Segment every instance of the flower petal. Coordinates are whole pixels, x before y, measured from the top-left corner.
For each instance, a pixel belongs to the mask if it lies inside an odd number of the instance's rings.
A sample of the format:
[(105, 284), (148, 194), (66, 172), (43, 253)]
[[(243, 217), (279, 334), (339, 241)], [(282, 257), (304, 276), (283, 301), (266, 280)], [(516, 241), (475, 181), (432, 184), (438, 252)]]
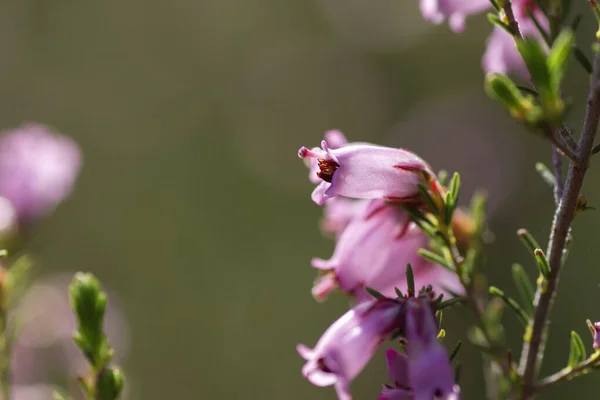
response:
[(394, 349), (391, 348), (386, 351), (386, 360), (388, 372), (388, 376), (393, 383), (397, 386), (408, 386), (408, 357), (404, 354), (400, 353)]

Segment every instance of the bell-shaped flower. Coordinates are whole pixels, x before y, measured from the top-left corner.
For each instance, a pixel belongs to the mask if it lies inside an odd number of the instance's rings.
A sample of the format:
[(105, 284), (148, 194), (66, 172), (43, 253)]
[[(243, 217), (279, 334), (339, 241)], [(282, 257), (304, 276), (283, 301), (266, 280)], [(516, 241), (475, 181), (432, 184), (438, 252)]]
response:
[[(493, 32), (488, 38), (486, 50), (482, 59), (482, 67), (486, 73), (500, 73), (506, 75), (515, 75), (527, 81), (530, 76), (528, 70), (516, 46), (514, 38), (506, 31), (502, 28), (495, 26)], [(522, 0), (513, 2), (513, 8), (515, 17), (518, 23), (522, 35), (526, 37), (532, 37), (539, 41), (548, 51), (548, 49), (539, 30), (534, 22), (526, 11), (531, 10), (542, 27), (548, 32), (549, 27), (549, 23), (544, 13), (540, 10), (531, 2)]]
[(444, 346), (437, 339), (438, 331), (438, 323), (428, 303), (417, 300), (410, 300), (406, 303), (407, 309), (405, 326), (406, 332), (409, 382), (413, 393), (413, 400), (427, 400), (436, 399), (453, 400), (458, 399), (459, 389), (454, 380), (454, 374)]
[(302, 369), (303, 375), (313, 384), (317, 386), (334, 386), (340, 400), (351, 400), (349, 389), (350, 382), (361, 372), (373, 355), (379, 345), (395, 331), (403, 320), (404, 305), (392, 299), (383, 298), (362, 303), (348, 311), (328, 328), (318, 341), (313, 350), (301, 344), (297, 345), (297, 351), (307, 361)]
[(464, 29), (466, 16), (480, 13), (492, 7), (490, 0), (421, 0), (420, 5), (421, 12), (425, 19), (435, 24), (439, 24), (447, 20), (452, 30), (456, 32), (462, 32)]
[(34, 124), (29, 124), (3, 134), (0, 138), (0, 196), (6, 199), (12, 204), (20, 223), (28, 223), (52, 211), (56, 205), (69, 195), (78, 174), (81, 162), (81, 153), (76, 143), (67, 137), (53, 133), (45, 126)]
[(388, 349), (386, 352), (386, 357), (388, 376), (393, 385), (384, 385), (384, 386), (378, 400), (411, 400), (411, 394), (408, 367), (408, 357), (404, 354), (400, 353), (393, 349)]
[(324, 204), (326, 200), (335, 196), (340, 196), (363, 199), (383, 199), (400, 202), (405, 201), (414, 201), (418, 196), (418, 184), (423, 181), (424, 176), (433, 176), (430, 171), (428, 165), (416, 155), (404, 149), (398, 149), (367, 144), (351, 144), (335, 149), (330, 148), (326, 140), (321, 141), (322, 149), (302, 147), (298, 153), (300, 158), (316, 159), (319, 170), (316, 175), (322, 180), (312, 193), (312, 199), (319, 205)]
[(456, 274), (444, 268), (424, 260), (417, 252), (421, 248), (426, 248), (429, 242), (428, 238), (409, 218), (407, 213), (401, 208), (381, 200), (371, 200), (356, 217), (352, 219), (338, 237), (333, 256), (328, 260), (314, 258), (311, 265), (321, 270), (323, 274), (317, 281), (313, 289), (313, 296), (318, 300), (324, 300), (330, 291), (338, 287), (355, 298), (357, 302), (368, 300), (370, 296), (364, 287), (370, 287), (389, 297), (395, 296), (395, 287), (406, 288), (406, 265), (411, 264), (417, 289), (430, 284), (436, 291), (443, 292), (447, 290), (456, 293), (462, 293), (463, 289)]
[(596, 349), (600, 349), (600, 322), (596, 322), (592, 325), (593, 331), (594, 329), (593, 344), (593, 348)]

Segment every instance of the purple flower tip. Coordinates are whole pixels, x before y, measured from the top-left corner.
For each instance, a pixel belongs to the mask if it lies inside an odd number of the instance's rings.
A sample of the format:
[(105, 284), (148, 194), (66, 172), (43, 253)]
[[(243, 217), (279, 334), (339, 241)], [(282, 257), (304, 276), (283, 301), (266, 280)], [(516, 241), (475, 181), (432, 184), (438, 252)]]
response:
[(313, 350), (302, 344), (297, 345), (297, 351), (306, 361), (301, 373), (313, 384), (317, 386), (334, 386), (340, 400), (350, 400), (349, 384), (362, 370), (371, 358), (380, 343), (390, 335), (398, 325), (398, 321), (403, 309), (402, 305), (392, 299), (381, 299), (362, 303), (347, 312), (330, 326), (321, 337)]

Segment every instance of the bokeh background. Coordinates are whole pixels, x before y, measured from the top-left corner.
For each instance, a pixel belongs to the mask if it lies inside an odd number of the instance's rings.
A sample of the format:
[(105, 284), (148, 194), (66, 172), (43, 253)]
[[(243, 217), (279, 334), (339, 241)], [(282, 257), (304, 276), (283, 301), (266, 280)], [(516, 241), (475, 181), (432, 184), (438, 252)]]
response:
[[(30, 247), (37, 257), (37, 274), (41, 277), (83, 270), (94, 272), (114, 295), (109, 300), (120, 308), (127, 319), (128, 347), (124, 363), (129, 399), (334, 399), (333, 389), (312, 387), (299, 373), (303, 361), (295, 352), (296, 343), (314, 344), (322, 332), (349, 304), (342, 295), (333, 296), (326, 304), (317, 304), (309, 294), (315, 272), (309, 264), (312, 256), (329, 257), (334, 243), (321, 237), (317, 226), (321, 211), (310, 199), (311, 185), (296, 152), (300, 145), (315, 146), (326, 129), (341, 128), (350, 139), (407, 147), (430, 161), (434, 168), (461, 171), (464, 183), (463, 204), (476, 187), (490, 193), (490, 227), (496, 236), (486, 257), (491, 283), (513, 293), (509, 266), (519, 260), (534, 274), (534, 265), (515, 236), (516, 229), (526, 226), (542, 243), (547, 236), (553, 211), (551, 193), (534, 171), (535, 161), (551, 159), (548, 144), (529, 135), (484, 94), (480, 59), (490, 27), (484, 15), (469, 20), (465, 34), (455, 35), (445, 26), (432, 26), (421, 19), (417, 0), (196, 0), (60, 1), (20, 0), (0, 4), (0, 126), (8, 129), (28, 120), (46, 123), (76, 139), (84, 152), (85, 164), (74, 194), (38, 230)], [(597, 212), (588, 212), (577, 218), (570, 261), (562, 276), (543, 373), (554, 372), (567, 362), (570, 329), (577, 330), (592, 348), (584, 319), (599, 320), (600, 279)], [(379, 353), (352, 387), (356, 399), (374, 399), (386, 378), (383, 354)], [(477, 353), (467, 345), (461, 355), (464, 399), (482, 399), (483, 388)], [(573, 61), (565, 91), (575, 102), (568, 120), (576, 130), (580, 127), (587, 77)], [(596, 375), (562, 385), (539, 397), (552, 399), (593, 397), (598, 388)], [(445, 317), (449, 346), (464, 336), (469, 317), (458, 312)], [(591, 168), (584, 192), (594, 206), (600, 197), (597, 170)], [(505, 315), (510, 346), (518, 355), (521, 331), (512, 315)], [(595, 31), (589, 13), (578, 31), (583, 49)]]

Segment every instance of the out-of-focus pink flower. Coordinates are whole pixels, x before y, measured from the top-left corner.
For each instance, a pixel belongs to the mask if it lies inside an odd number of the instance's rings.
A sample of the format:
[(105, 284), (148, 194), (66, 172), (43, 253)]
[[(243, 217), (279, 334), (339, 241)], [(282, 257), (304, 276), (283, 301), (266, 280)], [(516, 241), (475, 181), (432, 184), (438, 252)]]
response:
[(319, 205), (324, 204), (326, 200), (335, 196), (340, 196), (363, 199), (386, 199), (400, 202), (414, 200), (418, 193), (418, 185), (423, 179), (423, 172), (433, 177), (427, 164), (416, 155), (404, 149), (397, 149), (361, 143), (357, 144), (352, 143), (336, 149), (330, 148), (327, 141), (321, 141), (322, 149), (302, 147), (298, 153), (299, 157), (305, 159), (316, 159), (319, 171), (315, 173), (321, 181), (312, 193), (312, 199)]
[[(483, 68), (486, 73), (491, 73), (512, 74), (526, 80), (530, 76), (526, 66), (515, 44), (514, 38), (502, 28), (496, 26), (487, 41), (487, 47), (482, 60), (482, 64)], [(527, 13), (527, 9), (532, 10), (536, 18), (547, 32), (549, 28), (549, 23), (543, 12), (536, 7), (533, 2), (525, 1), (513, 1), (513, 7), (514, 13), (522, 35), (526, 37), (532, 37), (537, 40), (547, 49), (546, 45), (541, 34), (532, 19)]]
[(439, 24), (447, 19), (452, 30), (456, 32), (461, 32), (464, 30), (465, 20), (468, 15), (480, 13), (492, 7), (489, 0), (421, 0), (420, 4), (421, 12), (425, 18), (432, 23)]
[(313, 384), (317, 386), (334, 386), (340, 400), (350, 400), (349, 384), (362, 370), (372, 357), (379, 344), (390, 336), (400, 325), (404, 308), (402, 304), (390, 299), (380, 299), (363, 303), (351, 309), (336, 321), (326, 330), (317, 343), (313, 350), (301, 344), (297, 345), (297, 351), (307, 361), (302, 369), (303, 375)]
[(594, 331), (595, 333), (594, 332), (593, 348), (596, 349), (600, 349), (600, 322), (595, 322), (593, 325)]
[[(72, 336), (76, 329), (76, 321), (69, 303), (69, 293), (68, 289), (72, 277), (65, 273), (44, 278), (33, 284), (25, 294), (14, 314), (10, 318), (10, 323), (18, 326), (17, 340), (12, 350), (11, 377), (14, 384), (27, 385), (47, 381), (60, 372), (70, 376), (86, 375), (89, 371), (88, 363), (72, 340)], [(129, 333), (127, 321), (119, 309), (117, 297), (109, 291), (104, 323), (104, 327), (109, 343), (115, 350), (114, 360), (118, 363), (126, 357), (129, 344)]]
[(438, 323), (427, 302), (416, 300), (408, 300), (407, 305), (405, 327), (406, 331), (409, 381), (415, 400), (430, 400), (434, 398), (450, 400), (458, 399), (459, 389), (454, 382), (454, 375), (444, 346), (437, 341), (438, 329)]
[[(59, 389), (51, 385), (41, 384), (35, 385), (13, 385), (11, 388), (11, 400), (43, 400), (54, 399), (53, 394)], [(0, 395), (0, 400), (4, 400), (2, 395)]]
[(81, 153), (75, 142), (68, 138), (51, 132), (47, 127), (36, 124), (28, 124), (18, 128), (4, 133), (0, 138), (0, 196), (6, 198), (13, 206), (21, 223), (28, 223), (52, 211), (56, 205), (68, 196), (75, 181), (81, 164)]
[(338, 237), (333, 256), (328, 260), (314, 258), (311, 264), (325, 273), (317, 281), (313, 289), (313, 295), (318, 300), (324, 300), (330, 291), (338, 287), (350, 294), (359, 302), (371, 298), (364, 287), (370, 287), (389, 297), (395, 296), (395, 287), (402, 289), (406, 287), (406, 266), (410, 263), (413, 269), (416, 290), (428, 285), (443, 293), (447, 289), (455, 293), (462, 293), (463, 289), (456, 274), (442, 267), (433, 264), (425, 260), (417, 253), (418, 249), (427, 247), (429, 241), (427, 237), (409, 218), (406, 212), (400, 207), (389, 204), (382, 200), (370, 200), (361, 212), (351, 220)]
[(393, 385), (385, 385), (380, 395), (378, 400), (411, 400), (411, 395), (408, 371), (408, 359), (406, 355), (398, 352), (393, 349), (388, 349), (386, 352), (386, 357), (388, 376)]

